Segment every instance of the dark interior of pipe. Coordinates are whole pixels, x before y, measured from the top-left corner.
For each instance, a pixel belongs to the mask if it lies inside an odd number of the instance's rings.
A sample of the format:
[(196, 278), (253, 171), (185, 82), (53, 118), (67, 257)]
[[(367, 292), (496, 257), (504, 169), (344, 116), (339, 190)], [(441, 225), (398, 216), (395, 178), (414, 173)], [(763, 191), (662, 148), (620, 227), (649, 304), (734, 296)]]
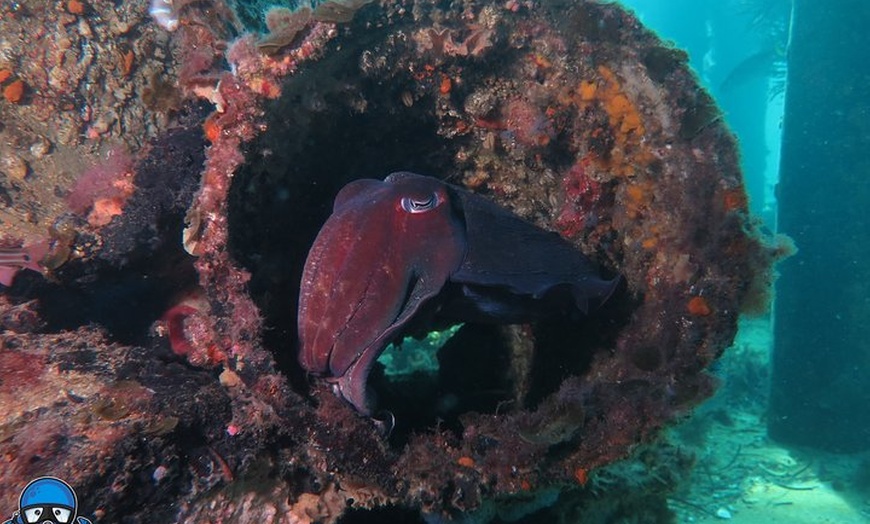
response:
[[(337, 53), (318, 65), (317, 71), (300, 72), (287, 82), (282, 97), (267, 108), (267, 130), (248, 148), (246, 165), (235, 175), (230, 197), (230, 244), (233, 255), (252, 273), (250, 290), (266, 319), (265, 343), (297, 391), (304, 392), (309, 382), (296, 362), (297, 341), (296, 317), (299, 286), (306, 255), (320, 228), (329, 215), (335, 194), (349, 181), (361, 178), (382, 178), (393, 171), (406, 170), (454, 181), (462, 173), (454, 160), (465, 138), (446, 139), (437, 132), (432, 100), (418, 100), (409, 105), (401, 97), (406, 88), (399, 82), (377, 84), (379, 80), (347, 73), (357, 68), (341, 66), (347, 56)], [(459, 415), (471, 411), (490, 413), (515, 407), (509, 346), (498, 327), (467, 324), (438, 352), (438, 373), (425, 372), (389, 377), (377, 366), (369, 380), (380, 406), (390, 411), (397, 420), (391, 443), (401, 446), (411, 434), (437, 425), (460, 431)], [(557, 389), (564, 376), (583, 373), (591, 361), (591, 353), (577, 347), (600, 347), (616, 330), (612, 327), (600, 330), (602, 320), (554, 319), (535, 328), (540, 353), (534, 360), (527, 405), (532, 406)]]

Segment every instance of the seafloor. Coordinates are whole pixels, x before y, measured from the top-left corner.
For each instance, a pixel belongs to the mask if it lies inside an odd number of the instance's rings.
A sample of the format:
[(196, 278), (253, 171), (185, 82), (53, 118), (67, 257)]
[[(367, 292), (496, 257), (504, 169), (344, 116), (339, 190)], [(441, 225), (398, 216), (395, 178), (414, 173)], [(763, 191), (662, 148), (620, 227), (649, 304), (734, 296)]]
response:
[[(748, 212), (736, 145), (711, 97), (697, 84), (683, 53), (663, 43), (618, 5), (594, 2), (324, 2), (314, 9), (271, 9), (263, 19), (216, 0), (170, 2), (158, 25), (141, 2), (37, 1), (0, 3), (0, 79), (0, 242), (0, 407), (0, 476), (4, 483), (0, 507), (15, 508), (17, 488), (38, 475), (59, 475), (76, 488), (85, 515), (108, 522), (333, 522), (359, 519), (505, 521), (537, 518), (592, 522), (671, 522), (675, 494), (698, 462), (694, 452), (666, 441), (662, 433), (712, 394), (718, 382), (709, 371), (734, 340), (740, 315), (762, 314), (768, 304), (773, 262), (788, 252), (788, 245), (762, 236)], [(340, 187), (359, 177), (382, 177), (396, 169), (427, 173), (481, 194), (543, 228), (560, 233), (622, 284), (603, 308), (583, 320), (557, 318), (522, 326), (462, 326), (438, 352), (438, 370), (399, 375), (375, 371), (370, 383), (398, 420), (389, 437), (296, 365), (296, 303), (304, 258)], [(260, 34), (245, 26), (262, 19)]]
[(862, 524), (870, 522), (870, 453), (832, 453), (810, 448), (790, 448), (774, 441), (767, 435), (767, 423), (772, 341), (770, 317), (742, 320), (735, 342), (718, 365), (716, 373), (723, 383), (715, 395), (685, 420), (667, 431), (667, 441), (691, 453), (695, 460), (691, 472), (678, 489), (669, 496), (669, 503), (676, 513), (676, 522), (731, 522), (737, 524), (769, 523), (774, 524)]

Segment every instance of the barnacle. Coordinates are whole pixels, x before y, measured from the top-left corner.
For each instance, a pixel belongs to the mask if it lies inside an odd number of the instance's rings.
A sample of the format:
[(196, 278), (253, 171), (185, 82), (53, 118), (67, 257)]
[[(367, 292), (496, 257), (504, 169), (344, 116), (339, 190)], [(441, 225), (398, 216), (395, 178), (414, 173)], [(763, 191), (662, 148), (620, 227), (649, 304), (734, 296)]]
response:
[(101, 399), (94, 404), (93, 409), (94, 413), (104, 420), (111, 421), (118, 421), (127, 417), (130, 412), (130, 408), (124, 404), (111, 399)]

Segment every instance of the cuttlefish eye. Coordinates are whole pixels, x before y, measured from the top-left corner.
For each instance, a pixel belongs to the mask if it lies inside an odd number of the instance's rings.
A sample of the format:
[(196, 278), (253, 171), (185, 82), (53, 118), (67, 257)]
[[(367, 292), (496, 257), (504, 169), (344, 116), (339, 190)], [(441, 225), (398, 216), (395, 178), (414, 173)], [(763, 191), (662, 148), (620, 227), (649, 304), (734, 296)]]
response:
[(439, 201), (438, 196), (435, 192), (424, 198), (418, 197), (403, 197), (401, 200), (401, 206), (404, 211), (414, 214), (426, 212), (436, 207)]

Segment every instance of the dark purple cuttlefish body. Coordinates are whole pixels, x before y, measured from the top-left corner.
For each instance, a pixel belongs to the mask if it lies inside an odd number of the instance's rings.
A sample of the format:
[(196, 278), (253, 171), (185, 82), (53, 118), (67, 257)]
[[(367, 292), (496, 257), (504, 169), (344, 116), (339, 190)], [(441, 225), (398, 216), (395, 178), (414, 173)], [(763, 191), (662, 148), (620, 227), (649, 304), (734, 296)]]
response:
[(618, 280), (601, 280), (594, 264), (559, 235), (536, 227), (483, 197), (431, 177), (402, 172), (392, 174), (383, 181), (364, 179), (349, 183), (337, 195), (332, 214), (319, 233), (309, 253), (302, 278), (298, 315), (300, 345), (299, 360), (305, 371), (334, 379), (341, 395), (361, 413), (371, 414), (365, 382), (375, 361), (389, 343), (404, 335), (418, 316), (430, 314), (457, 321), (511, 323), (527, 322), (560, 311), (583, 311), (608, 299)]

